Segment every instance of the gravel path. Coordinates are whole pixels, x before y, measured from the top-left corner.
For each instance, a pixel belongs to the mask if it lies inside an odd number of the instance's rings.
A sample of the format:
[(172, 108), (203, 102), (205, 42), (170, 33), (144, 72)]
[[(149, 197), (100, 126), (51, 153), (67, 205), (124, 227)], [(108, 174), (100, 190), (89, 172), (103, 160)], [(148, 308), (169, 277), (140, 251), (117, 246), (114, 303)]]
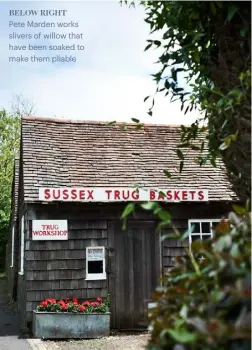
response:
[(148, 333), (140, 333), (138, 334), (134, 333), (128, 334), (130, 333), (118, 333), (105, 338), (88, 340), (64, 341), (45, 341), (44, 343), (48, 350), (144, 350), (146, 346), (148, 341), (149, 335)]
[(31, 348), (27, 341), (23, 339), (19, 339), (19, 324), (18, 315), (16, 311), (15, 306), (9, 302), (6, 293), (6, 280), (1, 278), (0, 279), (0, 350), (31, 350)]
[(113, 332), (111, 336), (99, 339), (84, 340), (54, 341), (50, 341), (32, 340), (32, 346), (29, 345), (28, 341), (19, 338), (19, 320), (15, 305), (9, 301), (6, 292), (6, 280), (0, 278), (0, 350), (30, 350), (34, 349), (39, 350), (111, 350), (145, 350), (149, 336), (147, 332), (138, 333), (134, 332), (129, 333)]

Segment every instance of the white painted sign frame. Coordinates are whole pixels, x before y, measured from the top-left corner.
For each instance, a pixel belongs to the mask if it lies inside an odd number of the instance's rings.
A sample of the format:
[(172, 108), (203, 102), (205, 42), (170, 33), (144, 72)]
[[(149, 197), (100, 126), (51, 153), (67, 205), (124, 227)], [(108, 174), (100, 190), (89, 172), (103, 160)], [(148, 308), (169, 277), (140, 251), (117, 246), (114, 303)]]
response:
[(87, 187), (74, 187), (70, 188), (64, 187), (57, 188), (41, 187), (39, 190), (39, 200), (49, 202), (53, 201), (74, 202), (107, 202), (150, 201), (173, 202), (208, 202), (208, 190), (199, 188), (195, 189), (176, 188), (166, 189), (140, 188), (138, 189), (130, 187), (95, 187), (91, 188)]
[(68, 224), (67, 220), (32, 220), (32, 240), (41, 240), (45, 241), (46, 240), (68, 240)]
[[(106, 271), (105, 252), (105, 247), (103, 246), (94, 246), (90, 247), (87, 247), (86, 250), (86, 280), (104, 280), (107, 278)], [(88, 262), (90, 261), (102, 261), (103, 263), (103, 272), (101, 273), (89, 273), (88, 266)], [(93, 259), (92, 256), (90, 260), (89, 250), (92, 250), (102, 250), (102, 253), (99, 259)]]

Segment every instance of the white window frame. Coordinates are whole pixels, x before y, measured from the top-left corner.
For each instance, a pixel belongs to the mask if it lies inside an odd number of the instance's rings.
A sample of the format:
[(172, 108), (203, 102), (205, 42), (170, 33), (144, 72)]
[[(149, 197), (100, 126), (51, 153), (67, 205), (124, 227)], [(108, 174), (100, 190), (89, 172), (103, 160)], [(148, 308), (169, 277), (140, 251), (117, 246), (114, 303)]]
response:
[[(105, 247), (99, 246), (92, 246), (86, 248), (86, 279), (84, 280), (106, 280), (107, 278), (106, 272), (105, 259)], [(102, 249), (103, 251), (103, 260), (102, 258), (103, 264), (103, 272), (101, 273), (88, 273), (88, 249)], [(97, 260), (100, 261), (102, 260)]]
[(11, 263), (10, 268), (13, 268), (14, 266), (14, 251), (15, 247), (14, 243), (15, 237), (15, 225), (12, 226), (12, 231), (11, 246)]
[[(192, 240), (192, 236), (200, 236), (201, 241), (202, 240), (202, 236), (209, 236), (213, 237), (213, 233), (212, 226), (213, 223), (218, 223), (222, 220), (220, 219), (192, 219), (188, 220), (189, 240), (189, 243), (191, 247)], [(202, 233), (201, 224), (200, 226), (200, 232), (191, 233), (192, 224), (193, 222), (198, 223), (200, 224), (205, 222), (209, 222), (210, 224), (210, 232), (208, 233)]]
[(24, 273), (24, 216), (22, 216), (21, 221), (21, 232), (20, 249), (20, 268), (19, 275), (23, 275)]

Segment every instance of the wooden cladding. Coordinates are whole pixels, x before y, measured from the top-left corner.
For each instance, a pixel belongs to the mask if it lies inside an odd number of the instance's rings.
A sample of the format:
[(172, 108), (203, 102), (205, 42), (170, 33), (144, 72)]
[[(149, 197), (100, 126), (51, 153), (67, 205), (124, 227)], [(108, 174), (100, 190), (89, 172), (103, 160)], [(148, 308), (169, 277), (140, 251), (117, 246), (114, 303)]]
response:
[[(148, 303), (151, 299), (151, 294), (159, 282), (160, 274), (165, 274), (174, 264), (174, 259), (185, 254), (184, 244), (188, 247), (188, 241), (182, 242), (174, 238), (167, 238), (161, 242), (156, 231), (157, 222), (151, 213), (140, 211), (128, 220), (126, 230), (122, 231), (122, 222), (118, 219), (125, 205), (95, 205), (91, 204), (75, 205), (67, 203), (44, 205), (28, 205), (25, 227), (31, 228), (31, 219), (38, 219), (52, 220), (63, 219), (68, 220), (68, 241), (32, 241), (30, 235), (26, 233), (25, 250), (25, 270), (24, 281), (20, 282), (20, 288), (25, 291), (19, 302), (20, 309), (24, 306), (28, 322), (32, 317), (32, 311), (42, 299), (49, 298), (59, 299), (69, 297), (76, 297), (81, 300), (95, 298), (99, 296), (105, 297), (109, 293), (111, 297), (111, 327), (121, 329), (139, 327), (142, 322), (146, 322), (146, 312)], [(188, 230), (188, 219), (206, 217), (219, 218), (223, 212), (223, 208), (218, 203), (210, 205), (196, 204), (191, 205), (183, 204), (170, 205), (166, 208), (171, 212), (176, 229), (182, 233)], [(105, 261), (107, 280), (86, 281), (86, 247), (105, 247)], [(170, 226), (162, 229), (162, 234), (172, 234), (173, 230)]]
[[(76, 297), (81, 299), (90, 298), (95, 298), (99, 296), (105, 296), (108, 294), (106, 281), (86, 281), (86, 247), (95, 246), (103, 246), (107, 247), (107, 220), (94, 220), (84, 219), (85, 215), (77, 218), (73, 208), (67, 214), (69, 232), (67, 241), (33, 241), (30, 239), (26, 240), (26, 247), (25, 256), (26, 264), (25, 268), (26, 290), (26, 310), (28, 313), (28, 321), (31, 317), (31, 311), (38, 305), (40, 301), (46, 298), (54, 298), (59, 299), (69, 297)], [(35, 217), (42, 219), (57, 219), (60, 214), (62, 215), (61, 211), (55, 207), (53, 212), (41, 213), (37, 212), (34, 216), (30, 213), (29, 218)], [(27, 227), (31, 228), (31, 219)], [(28, 235), (29, 239), (32, 236)]]
[[(98, 245), (97, 241), (98, 243), (99, 241), (99, 247), (101, 242), (106, 242), (107, 240), (104, 233), (102, 238), (94, 238), (90, 239), (90, 238), (86, 236), (85, 230), (83, 230), (82, 233), (82, 237), (78, 239), (72, 239), (72, 231), (69, 231), (69, 239), (66, 241), (30, 241), (29, 244), (29, 250), (35, 251), (39, 251), (43, 250), (48, 251), (55, 250), (53, 251), (62, 250), (85, 250), (85, 248), (95, 245), (94, 246)], [(107, 233), (106, 231), (106, 235), (107, 237)]]

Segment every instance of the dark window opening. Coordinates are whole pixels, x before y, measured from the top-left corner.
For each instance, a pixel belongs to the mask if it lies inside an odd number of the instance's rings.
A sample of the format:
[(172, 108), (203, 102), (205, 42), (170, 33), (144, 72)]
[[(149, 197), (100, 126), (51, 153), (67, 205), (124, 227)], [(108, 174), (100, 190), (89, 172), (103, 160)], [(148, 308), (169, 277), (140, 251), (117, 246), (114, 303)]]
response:
[(88, 274), (96, 274), (103, 273), (103, 261), (88, 261)]
[(200, 235), (192, 235), (191, 238), (192, 236), (192, 241), (200, 240), (201, 236), (200, 238)]
[(198, 222), (192, 222), (191, 225), (191, 227), (194, 227), (192, 233), (200, 233), (200, 223)]
[(202, 233), (210, 233), (211, 231), (210, 226), (210, 222), (203, 222), (201, 223), (202, 227), (201, 225), (202, 229)]
[(212, 225), (212, 231), (214, 231), (215, 233), (216, 229), (216, 228), (219, 224), (219, 222), (213, 222)]
[(202, 235), (202, 240), (206, 241), (210, 239), (211, 239), (211, 235)]

